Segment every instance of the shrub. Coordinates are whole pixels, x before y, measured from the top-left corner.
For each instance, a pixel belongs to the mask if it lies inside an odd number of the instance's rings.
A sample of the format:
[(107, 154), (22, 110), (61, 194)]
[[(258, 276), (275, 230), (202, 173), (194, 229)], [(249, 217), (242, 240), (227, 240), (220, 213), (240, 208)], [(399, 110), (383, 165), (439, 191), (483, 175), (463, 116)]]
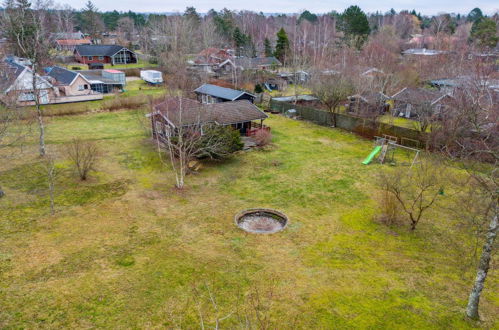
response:
[(228, 157), (233, 153), (242, 149), (244, 144), (241, 140), (240, 134), (238, 130), (236, 130), (229, 126), (222, 126), (216, 125), (205, 129), (203, 137), (200, 140), (199, 148), (200, 152), (197, 156), (201, 158), (207, 157), (215, 159), (222, 159)]
[(381, 190), (378, 199), (378, 204), (380, 209), (380, 213), (378, 216), (378, 220), (379, 220), (386, 225), (390, 226), (394, 225), (398, 223), (400, 219), (400, 206), (398, 201), (395, 196), (386, 190)]
[(76, 169), (81, 180), (86, 180), (90, 171), (94, 170), (95, 164), (100, 154), (99, 150), (95, 142), (91, 141), (85, 141), (78, 138), (73, 138), (67, 148), (67, 152), (69, 157)]
[(256, 84), (254, 90), (254, 92), (258, 94), (263, 92), (262, 86), (260, 84)]
[(253, 138), (258, 146), (262, 147), (267, 145), (271, 143), (272, 137), (272, 135), (270, 131), (268, 130), (260, 129), (258, 130), (257, 130)]

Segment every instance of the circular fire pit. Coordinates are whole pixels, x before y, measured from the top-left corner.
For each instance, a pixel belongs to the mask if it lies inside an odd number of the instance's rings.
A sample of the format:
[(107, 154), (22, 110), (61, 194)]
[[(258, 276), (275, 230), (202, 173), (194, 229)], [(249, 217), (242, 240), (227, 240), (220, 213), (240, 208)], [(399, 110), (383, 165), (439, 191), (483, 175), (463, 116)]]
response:
[(235, 224), (240, 228), (250, 233), (269, 234), (278, 232), (284, 229), (287, 225), (288, 221), (288, 217), (284, 214), (278, 211), (270, 209), (260, 209), (249, 209), (241, 212), (235, 216)]

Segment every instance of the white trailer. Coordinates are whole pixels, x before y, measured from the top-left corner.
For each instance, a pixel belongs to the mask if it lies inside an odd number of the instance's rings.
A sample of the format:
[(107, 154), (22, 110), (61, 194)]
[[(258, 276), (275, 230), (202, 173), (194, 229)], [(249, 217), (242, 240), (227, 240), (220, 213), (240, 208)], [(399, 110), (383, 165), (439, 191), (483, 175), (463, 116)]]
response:
[(148, 83), (153, 84), (159, 84), (163, 83), (162, 73), (160, 71), (152, 70), (142, 70), (141, 69), (140, 74), (141, 79), (142, 79)]

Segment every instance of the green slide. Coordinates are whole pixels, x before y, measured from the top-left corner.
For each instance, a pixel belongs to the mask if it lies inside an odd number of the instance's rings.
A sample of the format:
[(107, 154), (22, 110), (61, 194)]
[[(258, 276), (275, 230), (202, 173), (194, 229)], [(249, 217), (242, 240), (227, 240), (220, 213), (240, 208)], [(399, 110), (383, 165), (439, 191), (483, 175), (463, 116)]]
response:
[(376, 146), (366, 159), (362, 162), (362, 164), (366, 165), (370, 164), (372, 160), (376, 155), (382, 148), (382, 146)]

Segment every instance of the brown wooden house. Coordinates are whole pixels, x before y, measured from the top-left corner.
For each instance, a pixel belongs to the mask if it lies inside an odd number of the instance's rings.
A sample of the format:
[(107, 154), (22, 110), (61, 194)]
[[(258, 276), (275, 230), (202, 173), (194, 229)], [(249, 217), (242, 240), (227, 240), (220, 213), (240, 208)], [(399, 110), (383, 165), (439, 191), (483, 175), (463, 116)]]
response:
[(266, 114), (253, 104), (246, 100), (209, 104), (203, 104), (195, 100), (191, 99), (175, 97), (169, 97), (164, 101), (154, 106), (154, 111), (147, 115), (151, 120), (153, 135), (159, 134), (164, 135), (175, 135), (177, 130), (182, 127), (190, 127), (199, 130), (203, 133), (203, 128), (207, 125), (215, 125), (230, 126), (240, 131), (241, 135), (252, 135), (257, 129), (268, 129), (263, 125), (263, 121), (268, 117)]
[(111, 65), (120, 64), (126, 64), (137, 63), (137, 55), (132, 51), (122, 46), (116, 45), (77, 45), (74, 49), (74, 54), (76, 61), (82, 63), (87, 64), (94, 63), (113, 64)]

